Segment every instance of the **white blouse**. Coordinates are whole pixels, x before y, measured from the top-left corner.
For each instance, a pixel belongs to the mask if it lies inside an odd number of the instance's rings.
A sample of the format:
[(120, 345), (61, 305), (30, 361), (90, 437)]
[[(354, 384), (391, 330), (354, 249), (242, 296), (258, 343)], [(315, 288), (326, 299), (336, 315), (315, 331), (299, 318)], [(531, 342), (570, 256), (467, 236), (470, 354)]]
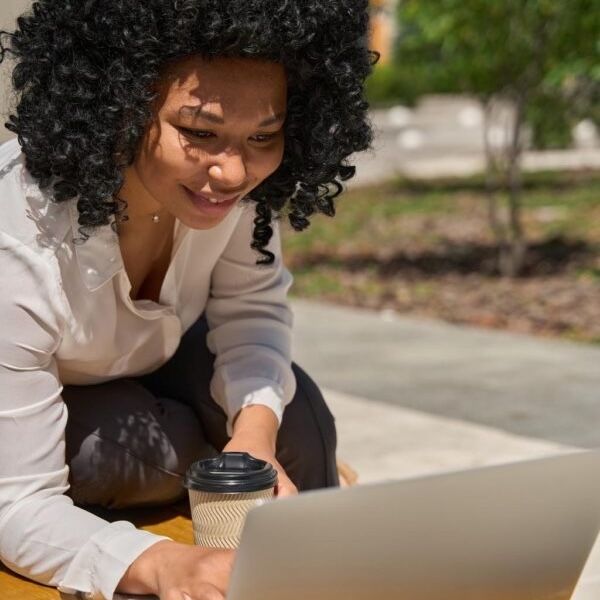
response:
[(204, 311), (209, 325), (208, 345), (217, 356), (211, 392), (231, 420), (242, 407), (256, 403), (271, 407), (280, 419), (296, 388), (291, 366), (291, 314), (285, 298), (292, 279), (282, 264), (278, 228), (269, 247), (276, 257), (274, 265), (256, 266), (256, 253), (250, 249), (255, 211), (250, 204), (235, 209), (217, 226), (208, 230), (191, 230), (179, 223), (175, 227), (171, 261), (160, 292), (159, 303), (129, 298), (130, 284), (123, 265), (117, 237), (109, 225), (98, 229), (86, 242), (79, 244), (76, 202), (54, 203), (29, 175), (16, 139), (0, 147), (0, 558), (11, 570), (69, 593), (79, 591), (95, 599), (109, 599), (128, 566), (148, 547), (161, 538), (125, 522), (109, 523), (73, 505), (69, 497), (64, 438), (67, 410), (60, 396), (63, 384), (92, 384), (153, 371), (173, 355), (182, 335)]

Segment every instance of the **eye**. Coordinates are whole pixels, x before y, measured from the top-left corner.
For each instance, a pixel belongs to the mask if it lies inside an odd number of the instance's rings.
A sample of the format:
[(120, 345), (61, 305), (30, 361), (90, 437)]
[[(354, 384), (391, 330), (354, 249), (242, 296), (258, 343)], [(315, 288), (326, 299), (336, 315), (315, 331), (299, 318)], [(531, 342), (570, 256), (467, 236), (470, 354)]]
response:
[(276, 133), (258, 134), (251, 137), (250, 138), (251, 141), (259, 143), (266, 143), (273, 140), (277, 135), (280, 132), (274, 132)]
[(208, 139), (214, 136), (212, 132), (204, 130), (198, 130), (181, 127), (177, 128), (181, 133), (190, 138), (197, 140), (203, 140)]

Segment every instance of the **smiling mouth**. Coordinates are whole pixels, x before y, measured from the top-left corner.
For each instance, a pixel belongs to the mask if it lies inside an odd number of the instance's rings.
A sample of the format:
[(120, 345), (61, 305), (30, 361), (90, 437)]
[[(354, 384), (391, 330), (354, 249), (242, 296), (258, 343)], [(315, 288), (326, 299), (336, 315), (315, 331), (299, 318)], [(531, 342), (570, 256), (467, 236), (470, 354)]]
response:
[(231, 202), (236, 201), (238, 197), (234, 196), (229, 198), (221, 199), (208, 197), (204, 197), (211, 203), (217, 205)]
[(216, 205), (230, 203), (234, 202), (238, 200), (241, 194), (237, 194), (225, 197), (219, 196), (211, 196), (201, 193), (197, 193), (186, 187), (186, 191), (193, 197), (206, 202)]
[(238, 194), (230, 196), (212, 196), (195, 192), (185, 186), (184, 187), (185, 191), (196, 206), (205, 208), (212, 207), (216, 209), (227, 209), (237, 203), (242, 194)]

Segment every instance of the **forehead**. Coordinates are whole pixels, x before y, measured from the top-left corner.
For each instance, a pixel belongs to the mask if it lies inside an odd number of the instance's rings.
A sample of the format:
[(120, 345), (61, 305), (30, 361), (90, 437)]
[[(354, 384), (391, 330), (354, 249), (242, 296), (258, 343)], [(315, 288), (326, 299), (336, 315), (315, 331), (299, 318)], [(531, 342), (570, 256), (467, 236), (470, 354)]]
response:
[(194, 55), (171, 64), (165, 69), (158, 83), (161, 110), (184, 112), (184, 116), (193, 112), (193, 108), (208, 107), (222, 113), (239, 114), (258, 111), (262, 114), (279, 113), (285, 109), (287, 93), (287, 82), (283, 66), (277, 63), (247, 58), (220, 58), (209, 60)]

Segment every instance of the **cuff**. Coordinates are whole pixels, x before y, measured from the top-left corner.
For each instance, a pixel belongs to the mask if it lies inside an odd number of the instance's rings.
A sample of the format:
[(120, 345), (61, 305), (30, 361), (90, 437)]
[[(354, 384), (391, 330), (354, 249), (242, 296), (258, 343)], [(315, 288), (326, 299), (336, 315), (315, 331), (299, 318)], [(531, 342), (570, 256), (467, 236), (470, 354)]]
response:
[(83, 548), (76, 555), (58, 589), (62, 592), (72, 594), (78, 592), (87, 600), (111, 600), (120, 581), (128, 568), (145, 550), (159, 541), (168, 538), (137, 529), (130, 523), (121, 521), (113, 523), (95, 534)]
[(228, 416), (227, 423), (227, 433), (231, 438), (233, 431), (232, 426), (233, 420), (239, 411), (244, 408), (253, 405), (263, 405), (269, 407), (275, 414), (280, 425), (281, 423), (284, 409), (286, 404), (283, 399), (283, 389), (272, 382), (267, 380), (258, 379), (247, 379), (227, 383), (225, 387), (225, 392), (227, 400), (226, 412)]

